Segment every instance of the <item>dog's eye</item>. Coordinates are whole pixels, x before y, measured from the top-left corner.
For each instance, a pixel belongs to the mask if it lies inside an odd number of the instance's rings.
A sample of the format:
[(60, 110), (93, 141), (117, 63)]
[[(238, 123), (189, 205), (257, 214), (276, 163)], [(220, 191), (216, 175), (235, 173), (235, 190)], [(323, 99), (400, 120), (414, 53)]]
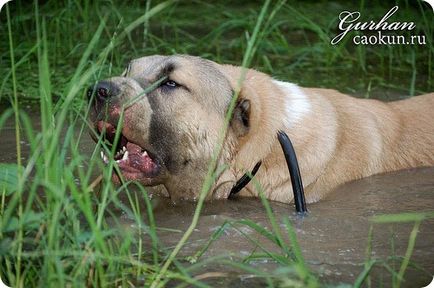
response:
[(170, 87), (170, 88), (174, 88), (178, 86), (178, 85), (175, 81), (171, 80), (169, 80), (165, 82), (161, 85), (163, 86)]

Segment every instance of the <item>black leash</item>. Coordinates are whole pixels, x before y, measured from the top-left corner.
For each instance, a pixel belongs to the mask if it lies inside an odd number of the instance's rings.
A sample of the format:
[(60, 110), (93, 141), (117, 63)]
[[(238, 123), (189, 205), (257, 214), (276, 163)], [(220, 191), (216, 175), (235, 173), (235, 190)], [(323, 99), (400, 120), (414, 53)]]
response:
[(294, 202), (297, 213), (306, 213), (307, 211), (305, 200), (303, 184), (295, 151), (291, 142), (287, 134), (282, 131), (278, 131), (278, 139), (284, 153), (290, 175), (293, 190), (294, 198)]
[[(304, 191), (298, 163), (295, 151), (291, 142), (287, 134), (283, 131), (279, 131), (277, 135), (280, 144), (284, 153), (290, 175), (294, 196), (294, 202), (297, 213), (306, 213), (307, 209), (305, 201)], [(231, 190), (228, 198), (232, 198), (236, 194), (250, 182), (257, 172), (262, 163), (260, 160), (253, 169), (251, 173), (247, 173), (242, 176), (236, 183)]]

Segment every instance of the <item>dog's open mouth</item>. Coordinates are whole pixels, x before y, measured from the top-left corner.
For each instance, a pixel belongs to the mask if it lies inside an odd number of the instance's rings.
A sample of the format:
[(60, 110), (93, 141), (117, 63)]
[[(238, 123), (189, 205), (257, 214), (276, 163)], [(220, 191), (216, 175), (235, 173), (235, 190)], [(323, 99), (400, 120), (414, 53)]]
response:
[[(137, 180), (149, 185), (153, 184), (152, 178), (158, 177), (161, 167), (158, 158), (149, 151), (132, 142), (124, 135), (120, 133), (115, 150), (115, 155), (113, 159), (117, 164), (122, 173), (122, 176), (127, 180)], [(96, 124), (97, 131), (103, 135), (103, 140), (109, 148), (113, 147), (116, 135), (116, 127), (110, 123), (102, 121), (98, 121)], [(103, 151), (101, 151), (101, 159), (108, 165), (111, 156), (109, 156)], [(113, 180), (120, 183), (118, 175), (113, 174)]]

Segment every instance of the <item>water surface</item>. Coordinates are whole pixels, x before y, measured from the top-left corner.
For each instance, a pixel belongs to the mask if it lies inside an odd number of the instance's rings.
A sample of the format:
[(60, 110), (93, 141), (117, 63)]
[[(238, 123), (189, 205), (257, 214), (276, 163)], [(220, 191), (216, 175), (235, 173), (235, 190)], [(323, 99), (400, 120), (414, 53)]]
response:
[[(371, 216), (392, 213), (434, 211), (434, 168), (427, 167), (377, 175), (343, 185), (327, 196), (324, 200), (307, 206), (310, 212), (308, 216), (302, 218), (295, 216), (293, 204), (271, 203), (274, 213), (284, 229), (282, 218), (289, 218), (293, 224), (306, 261), (325, 283), (353, 283), (362, 270), (367, 256), (368, 237), (369, 229), (373, 225), (372, 252), (370, 257), (384, 260), (393, 256), (399, 257), (404, 256), (413, 223), (388, 224), (371, 224)], [(259, 199), (237, 198), (233, 200), (209, 202), (205, 205), (199, 223), (191, 237), (181, 252), (181, 256), (191, 256), (201, 249), (213, 233), (227, 220), (249, 219), (266, 227), (270, 227), (265, 210)], [(422, 222), (410, 266), (405, 276), (407, 280), (402, 287), (421, 287), (427, 285), (434, 274), (434, 219)], [(171, 248), (177, 243), (189, 225), (195, 208), (195, 204), (183, 202), (175, 205), (166, 199), (153, 199), (155, 217), (158, 226), (175, 230), (158, 232), (162, 247)], [(255, 251), (260, 253), (260, 249), (247, 240), (246, 235), (259, 240), (265, 248), (276, 252), (280, 251), (276, 246), (246, 226), (238, 225), (239, 230), (232, 228), (226, 229), (222, 236), (207, 249), (202, 259), (209, 257), (226, 255), (232, 259), (246, 257)], [(217, 286), (262, 287), (262, 282), (246, 272), (234, 270), (233, 268), (211, 263), (203, 267), (197, 274), (213, 276), (206, 280)], [(2, 150), (0, 162), (16, 162), (14, 126), (12, 121), (8, 121), (1, 131), (0, 139)], [(378, 265), (372, 274), (372, 287), (390, 286), (392, 275)], [(107, 218), (109, 222), (121, 224), (123, 229), (136, 229), (135, 221), (120, 211), (115, 219)], [(255, 268), (267, 271), (271, 271), (277, 268), (277, 264), (267, 260), (259, 260), (254, 263)], [(81, 148), (84, 153), (91, 153), (94, 143), (86, 135)], [(24, 160), (28, 157), (28, 146), (25, 140), (22, 144)], [(388, 261), (395, 271), (399, 270), (400, 261)], [(35, 111), (30, 117), (34, 117), (37, 128), (38, 116)], [(142, 235), (144, 242), (149, 244), (150, 240), (146, 235)], [(145, 211), (144, 201), (142, 211)], [(127, 205), (127, 198), (123, 200)]]

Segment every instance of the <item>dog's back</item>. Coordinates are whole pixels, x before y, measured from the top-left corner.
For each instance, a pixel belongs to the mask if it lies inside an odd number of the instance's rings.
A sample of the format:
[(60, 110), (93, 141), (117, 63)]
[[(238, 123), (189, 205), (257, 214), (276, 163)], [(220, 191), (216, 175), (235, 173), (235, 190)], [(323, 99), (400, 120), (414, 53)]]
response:
[(434, 165), (434, 93), (418, 96), (404, 100), (387, 103), (399, 116), (399, 137), (393, 150), (386, 156), (393, 159), (390, 163), (397, 166), (398, 169), (425, 166), (430, 166)]
[[(327, 121), (319, 121), (318, 128), (315, 133), (323, 139), (328, 139), (322, 130), (328, 127), (335, 126), (334, 146), (326, 164), (319, 162), (310, 165), (310, 167), (325, 167), (318, 175), (315, 181), (308, 183), (307, 192), (308, 201), (315, 201), (321, 198), (326, 192), (343, 183), (375, 174), (423, 166), (434, 166), (434, 93), (393, 102), (382, 102), (377, 100), (353, 98), (330, 89), (319, 89), (303, 88), (316, 108), (314, 116), (311, 120), (324, 118), (320, 107), (333, 106), (327, 113)], [(316, 143), (316, 151), (323, 151), (326, 143)], [(310, 176), (313, 170), (304, 168), (304, 175)]]

